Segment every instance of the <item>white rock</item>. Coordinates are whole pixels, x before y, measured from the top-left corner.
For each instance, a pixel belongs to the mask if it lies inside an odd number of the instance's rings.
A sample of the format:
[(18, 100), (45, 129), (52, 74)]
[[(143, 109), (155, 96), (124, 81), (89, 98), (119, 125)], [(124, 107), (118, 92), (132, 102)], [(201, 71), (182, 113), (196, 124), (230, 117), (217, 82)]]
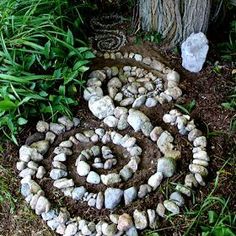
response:
[(137, 108), (141, 106), (145, 103), (146, 99), (146, 96), (144, 95), (142, 95), (138, 97), (134, 102), (132, 106), (133, 108)]
[(135, 54), (134, 57), (135, 60), (138, 61), (142, 61), (142, 56), (139, 54)]
[(148, 225), (147, 216), (145, 211), (139, 211), (136, 209), (133, 214), (134, 222), (136, 228), (140, 230), (141, 230), (145, 229)]
[(50, 209), (51, 204), (50, 203), (47, 198), (43, 197), (45, 196), (40, 196), (36, 204), (35, 211), (37, 215), (39, 215), (43, 213), (47, 213)]
[(47, 122), (43, 121), (38, 121), (37, 125), (36, 126), (36, 130), (39, 132), (45, 132), (49, 130), (49, 124)]
[(103, 121), (105, 124), (111, 128), (112, 128), (116, 127), (118, 123), (118, 119), (116, 117), (112, 116), (107, 116)]
[(194, 140), (193, 145), (196, 147), (200, 146), (201, 147), (206, 147), (207, 145), (207, 141), (205, 136), (201, 136), (199, 137), (198, 137)]
[(16, 163), (16, 167), (18, 171), (23, 171), (21, 170), (25, 169), (26, 165), (26, 162), (20, 161)]
[(130, 108), (129, 113), (127, 120), (128, 122), (132, 127), (135, 131), (136, 132), (140, 130), (141, 130), (141, 128), (143, 124), (144, 123), (148, 121), (150, 121), (150, 119), (142, 112), (137, 110), (131, 109)]
[(165, 208), (173, 214), (179, 214), (180, 210), (178, 206), (173, 202), (169, 200), (165, 200), (163, 204), (164, 204)]
[(198, 173), (202, 176), (204, 177), (208, 175), (208, 170), (203, 166), (198, 165), (194, 164), (190, 164), (189, 166), (189, 170), (194, 174)]
[(151, 176), (148, 180), (148, 184), (153, 188), (154, 191), (161, 183), (163, 178), (163, 176), (162, 172), (156, 172), (155, 174)]
[(95, 184), (99, 184), (101, 180), (99, 175), (95, 172), (94, 171), (90, 171), (88, 175), (86, 180), (88, 183)]
[(46, 173), (46, 171), (44, 167), (43, 166), (39, 166), (39, 167), (36, 174), (36, 178), (41, 179), (43, 178)]
[(146, 106), (150, 108), (151, 107), (153, 107), (157, 105), (157, 100), (154, 98), (147, 98), (145, 105)]
[(74, 185), (74, 183), (72, 179), (62, 178), (64, 179), (61, 179), (54, 181), (53, 186), (59, 189), (61, 189), (69, 187), (73, 187)]
[(178, 87), (171, 87), (173, 88), (168, 88), (165, 92), (165, 94), (170, 96), (174, 99), (176, 100), (177, 99), (180, 97), (181, 97), (182, 93), (182, 90)]
[(89, 174), (90, 170), (90, 166), (87, 162), (83, 161), (79, 161), (77, 164), (77, 173), (81, 176), (87, 176)]
[(121, 116), (128, 113), (128, 109), (124, 107), (116, 107), (114, 111), (114, 113), (115, 117), (119, 119)]
[(206, 161), (210, 161), (209, 157), (206, 151), (200, 151), (198, 152), (193, 154), (193, 158), (196, 159), (198, 159)]
[(150, 136), (151, 140), (155, 142), (157, 141), (163, 131), (164, 130), (160, 127), (156, 127), (151, 131)]
[(174, 82), (179, 83), (180, 79), (180, 75), (175, 71), (172, 70), (171, 72), (167, 74), (167, 80), (170, 81)]
[(105, 96), (101, 98), (97, 97), (94, 97), (89, 100), (89, 108), (93, 115), (100, 119), (102, 119), (110, 115), (113, 115), (114, 113), (114, 109), (115, 109), (113, 101), (109, 96)]
[(101, 179), (103, 184), (105, 185), (109, 185), (117, 183), (120, 183), (121, 181), (120, 175), (115, 173), (111, 173), (106, 175), (101, 175)]
[(205, 62), (206, 58), (209, 48), (208, 41), (204, 33), (200, 32), (198, 33), (192, 33), (186, 40), (186, 41), (182, 43), (181, 47), (182, 55), (182, 66), (186, 69), (192, 72), (200, 72)]

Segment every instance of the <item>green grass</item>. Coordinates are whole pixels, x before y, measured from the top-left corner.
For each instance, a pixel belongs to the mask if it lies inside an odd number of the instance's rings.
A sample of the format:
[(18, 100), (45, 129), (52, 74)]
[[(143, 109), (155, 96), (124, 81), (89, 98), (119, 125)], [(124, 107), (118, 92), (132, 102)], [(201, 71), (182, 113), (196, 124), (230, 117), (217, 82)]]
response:
[[(33, 117), (38, 117), (41, 113), (41, 118), (56, 117), (60, 114), (64, 114), (68, 116), (72, 116), (71, 109), (79, 104), (78, 98), (79, 88), (84, 84), (83, 75), (89, 69), (88, 65), (90, 61), (94, 56), (87, 44), (82, 39), (81, 26), (84, 22), (80, 13), (81, 8), (86, 7), (83, 3), (72, 7), (69, 1), (65, 0), (2, 0), (0, 3), (0, 11), (1, 15), (0, 24), (0, 90), (0, 129), (6, 136), (17, 144), (16, 136), (24, 125)], [(76, 33), (80, 37), (74, 37)]]

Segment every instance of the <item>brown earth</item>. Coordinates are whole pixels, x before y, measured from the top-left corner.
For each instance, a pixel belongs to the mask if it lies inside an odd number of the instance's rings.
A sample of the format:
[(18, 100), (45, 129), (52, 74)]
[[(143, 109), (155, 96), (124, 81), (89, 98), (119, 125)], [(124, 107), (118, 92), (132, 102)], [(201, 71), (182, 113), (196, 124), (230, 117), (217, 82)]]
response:
[[(207, 64), (201, 73), (196, 74), (190, 73), (182, 69), (179, 57), (172, 54), (163, 53), (161, 56), (158, 48), (147, 43), (143, 45), (133, 45), (131, 38), (131, 43), (121, 50), (123, 51), (138, 52), (145, 56), (152, 56), (157, 58), (170, 67), (175, 69), (181, 74), (181, 81), (180, 85), (184, 95), (177, 102), (180, 104), (185, 104), (195, 99), (197, 105), (190, 115), (196, 121), (197, 125), (204, 133), (208, 138), (208, 152), (211, 158), (210, 171), (207, 181), (207, 186), (199, 189), (196, 194), (194, 204), (187, 200), (187, 207), (195, 209), (212, 190), (217, 171), (225, 164), (223, 171), (221, 171), (219, 183), (215, 195), (224, 198), (231, 197), (230, 206), (233, 213), (236, 209), (235, 190), (235, 159), (229, 159), (236, 145), (236, 136), (230, 132), (230, 123), (236, 112), (223, 109), (221, 105), (227, 98), (234, 84), (233, 83), (231, 74), (232, 68), (224, 65), (221, 75), (214, 74), (212, 65)], [(17, 160), (17, 148), (7, 143), (5, 149), (0, 159), (0, 163), (10, 175), (7, 176), (6, 181), (9, 185), (10, 191), (13, 196), (17, 201), (15, 211), (11, 214), (7, 203), (0, 207), (0, 235), (54, 235), (54, 233), (49, 231), (43, 222), (29, 210), (20, 196), (19, 189), (19, 179), (15, 177), (17, 173), (15, 169), (15, 164)], [(172, 182), (182, 181), (187, 172), (189, 163), (191, 159), (191, 145), (187, 139), (178, 135), (176, 129), (163, 123), (162, 117), (165, 112), (174, 107), (174, 103), (150, 109), (143, 108), (144, 113), (149, 117), (154, 125), (158, 125), (170, 131), (175, 137), (175, 141), (182, 154), (182, 158), (178, 163), (178, 173), (164, 184), (167, 189), (162, 188), (158, 191), (141, 200), (137, 200), (130, 206), (118, 208), (115, 212), (119, 213), (126, 212), (130, 213), (135, 209), (145, 209), (152, 208), (157, 205), (157, 201), (161, 201), (173, 188)], [(140, 146), (144, 149), (140, 169), (131, 180), (118, 186), (126, 188), (134, 185), (135, 186), (145, 182), (155, 169), (154, 165), (159, 157), (160, 153), (152, 142), (143, 136), (129, 129), (122, 132), (124, 134), (128, 132), (131, 135), (136, 137)], [(57, 206), (66, 205), (72, 215), (79, 215), (91, 220), (107, 218), (109, 211), (105, 210), (97, 211), (83, 203), (76, 203), (68, 198), (64, 198), (60, 192), (52, 187), (52, 181), (48, 178), (41, 183), (49, 199)], [(173, 233), (180, 235), (184, 233), (191, 221), (182, 214), (180, 216), (170, 219), (173, 221), (160, 221), (159, 229), (160, 235), (173, 235)], [(98, 127), (101, 123), (91, 115), (85, 102), (81, 100), (81, 104), (78, 108), (77, 116), (82, 118), (82, 127), (92, 128)], [(98, 68), (103, 66), (118, 65), (125, 63), (125, 61), (105, 61), (101, 59), (94, 61), (94, 68)], [(70, 173), (78, 184), (84, 184), (83, 179), (76, 177), (75, 172), (74, 163), (77, 155), (73, 155), (69, 162), (70, 168)], [(23, 144), (27, 136), (35, 132), (35, 125), (36, 121), (32, 121), (32, 125), (22, 132), (20, 143)], [(104, 186), (100, 185), (95, 187), (85, 184), (88, 189), (92, 191), (104, 191)], [(117, 171), (128, 161), (122, 158), (113, 171)], [(47, 169), (50, 170), (50, 163), (52, 155), (50, 155), (47, 162), (45, 162)], [(118, 147), (111, 146), (116, 154), (123, 151)], [(55, 145), (61, 141), (63, 137), (59, 137), (56, 142)], [(76, 148), (77, 154), (82, 148)], [(0, 176), (6, 177), (5, 171)], [(195, 230), (191, 235), (197, 235)], [(80, 127), (75, 131), (81, 131)], [(53, 146), (49, 151), (49, 153), (53, 150)]]

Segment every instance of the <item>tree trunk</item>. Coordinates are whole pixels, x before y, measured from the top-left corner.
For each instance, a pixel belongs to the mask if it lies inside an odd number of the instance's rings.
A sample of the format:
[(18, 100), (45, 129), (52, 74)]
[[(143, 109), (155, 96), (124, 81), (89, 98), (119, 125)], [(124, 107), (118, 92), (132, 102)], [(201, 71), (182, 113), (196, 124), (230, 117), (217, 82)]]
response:
[(173, 47), (182, 42), (192, 33), (202, 32), (206, 33), (208, 28), (209, 19), (211, 6), (211, 0), (146, 0), (138, 0), (138, 10), (141, 27), (145, 31), (156, 31), (160, 33), (164, 39), (164, 43), (168, 45), (169, 47)]

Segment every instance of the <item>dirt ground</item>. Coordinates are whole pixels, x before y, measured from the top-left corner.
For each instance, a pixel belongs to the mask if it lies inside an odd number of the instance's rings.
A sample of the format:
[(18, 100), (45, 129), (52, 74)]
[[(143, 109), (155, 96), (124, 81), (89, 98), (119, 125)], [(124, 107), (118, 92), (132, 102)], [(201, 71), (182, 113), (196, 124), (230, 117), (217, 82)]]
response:
[[(171, 53), (161, 52), (157, 48), (148, 43), (141, 45), (133, 45), (131, 38), (131, 43), (121, 50), (140, 53), (144, 56), (152, 56), (157, 58), (173, 69), (179, 72), (181, 76), (181, 81), (180, 86), (183, 92), (183, 96), (176, 102), (180, 104), (185, 104), (191, 102), (194, 98), (196, 105), (190, 116), (196, 121), (197, 125), (204, 133), (208, 138), (208, 152), (211, 159), (210, 167), (210, 171), (206, 187), (201, 187), (196, 196), (196, 202), (193, 204), (187, 201), (187, 207), (191, 208), (202, 201), (212, 190), (217, 171), (219, 171), (230, 157), (229, 163), (224, 166), (215, 195), (221, 197), (231, 197), (230, 208), (236, 213), (235, 182), (236, 178), (235, 161), (232, 157), (232, 152), (235, 152), (236, 140), (236, 135), (230, 131), (230, 126), (232, 118), (236, 115), (233, 111), (226, 110), (221, 107), (221, 103), (226, 100), (234, 84), (231, 73), (233, 68), (224, 64), (220, 76), (213, 71), (213, 66), (208, 62), (200, 73), (196, 74), (190, 73), (184, 70), (181, 66), (181, 61), (179, 57)], [(26, 205), (19, 193), (19, 179), (15, 168), (15, 164), (17, 160), (17, 148), (7, 143), (2, 145), (4, 150), (0, 157), (0, 164), (4, 169), (0, 174), (5, 180), (15, 201), (15, 210), (10, 214), (10, 207), (8, 203), (0, 206), (0, 236), (21, 236), (40, 235), (44, 236), (55, 235), (46, 226)], [(182, 155), (182, 159), (178, 165), (178, 173), (168, 182), (175, 181), (181, 181), (187, 172), (191, 154), (190, 146), (186, 139), (177, 134), (177, 130), (166, 125), (162, 122), (162, 117), (165, 112), (174, 107), (174, 103), (150, 109), (142, 108), (146, 115), (151, 118), (153, 125), (159, 125), (171, 131), (175, 136), (176, 145), (181, 149)], [(142, 135), (136, 133), (129, 129), (128, 132), (137, 138), (139, 145), (145, 149), (142, 157), (141, 170), (134, 176), (130, 182), (122, 183), (119, 187), (127, 187), (139, 185), (148, 179), (154, 170), (154, 164), (161, 154), (149, 139), (143, 139)], [(100, 211), (87, 207), (87, 205), (81, 203), (77, 204), (72, 200), (62, 197), (61, 193), (52, 187), (52, 182), (49, 180), (42, 182), (47, 196), (58, 206), (66, 204), (72, 215), (78, 215), (83, 216), (87, 219), (107, 219), (109, 211), (105, 210)], [(162, 200), (167, 193), (171, 190), (172, 186), (167, 182), (163, 183), (167, 186), (166, 191), (160, 190), (151, 194), (146, 198), (137, 201), (130, 206), (118, 208), (116, 213), (131, 212), (134, 208), (141, 209), (147, 209), (157, 204), (157, 201)], [(182, 235), (190, 222), (185, 221), (183, 215), (181, 214), (171, 222), (160, 221), (159, 229), (161, 235)], [(78, 108), (77, 116), (82, 118), (82, 127), (97, 127), (101, 124), (90, 113), (85, 102), (81, 100), (81, 104)], [(35, 131), (34, 128), (29, 127), (22, 132), (20, 143), (24, 143), (26, 137)], [(106, 63), (104, 60), (94, 61), (94, 67), (105, 66), (112, 62)], [(99, 185), (95, 187), (87, 186), (89, 190), (99, 191), (105, 189)], [(117, 165), (117, 170), (128, 161), (122, 159)], [(116, 154), (124, 150), (114, 147)], [(75, 178), (75, 183), (82, 184), (81, 179)], [(50, 157), (48, 163), (45, 162), (47, 169), (50, 169)], [(71, 167), (70, 172), (75, 176), (75, 168)], [(71, 165), (75, 160), (76, 154), (70, 159)], [(81, 149), (79, 148), (75, 150), (78, 154)], [(61, 140), (60, 136), (55, 145)], [(80, 127), (75, 131), (81, 131)], [(57, 195), (56, 199), (52, 192)], [(35, 124), (36, 120), (30, 123)], [(53, 147), (49, 151), (50, 154)], [(192, 235), (196, 235), (195, 231)]]

